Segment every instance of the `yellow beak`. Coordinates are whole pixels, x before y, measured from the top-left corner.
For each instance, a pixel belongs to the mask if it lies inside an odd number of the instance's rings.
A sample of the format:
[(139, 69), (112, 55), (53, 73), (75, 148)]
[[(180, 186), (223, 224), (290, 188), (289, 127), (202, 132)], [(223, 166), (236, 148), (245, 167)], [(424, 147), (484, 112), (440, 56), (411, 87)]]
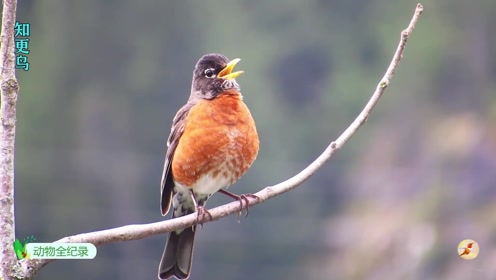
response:
[(227, 79), (234, 79), (243, 73), (245, 72), (243, 71), (232, 72), (232, 71), (235, 66), (241, 59), (237, 58), (232, 60), (226, 65), (226, 67), (219, 72), (217, 76), (218, 78)]

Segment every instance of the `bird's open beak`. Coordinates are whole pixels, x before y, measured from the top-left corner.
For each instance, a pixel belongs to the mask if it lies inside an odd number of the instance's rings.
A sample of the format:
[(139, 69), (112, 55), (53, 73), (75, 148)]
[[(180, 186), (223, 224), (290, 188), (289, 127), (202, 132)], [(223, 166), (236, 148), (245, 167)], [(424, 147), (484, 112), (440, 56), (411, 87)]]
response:
[(232, 60), (226, 65), (226, 67), (219, 72), (217, 76), (218, 78), (227, 79), (233, 79), (244, 73), (244, 71), (240, 71), (232, 72), (232, 71), (235, 66), (241, 59), (237, 58)]

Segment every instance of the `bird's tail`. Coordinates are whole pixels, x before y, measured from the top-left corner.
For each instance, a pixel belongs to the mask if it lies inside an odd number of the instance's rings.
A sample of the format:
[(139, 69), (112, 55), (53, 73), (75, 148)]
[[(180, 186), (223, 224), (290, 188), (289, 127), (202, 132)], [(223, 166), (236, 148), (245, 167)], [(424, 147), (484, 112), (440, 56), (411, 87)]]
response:
[(181, 230), (179, 233), (175, 232), (170, 232), (168, 238), (159, 267), (158, 275), (159, 279), (167, 279), (172, 276), (174, 276), (178, 279), (187, 279), (190, 275), (192, 263), (192, 258), (195, 234), (195, 226)]

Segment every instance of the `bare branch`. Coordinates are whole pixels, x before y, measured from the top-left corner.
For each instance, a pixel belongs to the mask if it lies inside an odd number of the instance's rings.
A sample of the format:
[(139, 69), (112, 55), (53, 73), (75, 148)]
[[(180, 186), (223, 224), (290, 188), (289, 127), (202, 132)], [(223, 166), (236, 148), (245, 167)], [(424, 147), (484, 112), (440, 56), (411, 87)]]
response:
[[(326, 162), (336, 153), (367, 119), (379, 99), (388, 85), (398, 65), (402, 58), (406, 43), (416, 24), (423, 9), (422, 5), (418, 3), (413, 17), (409, 25), (401, 34), (400, 42), (391, 62), (384, 76), (378, 85), (371, 98), (362, 111), (346, 130), (341, 135), (338, 139), (330, 143), (324, 152), (308, 166), (299, 173), (287, 180), (273, 186), (267, 187), (256, 193), (260, 200), (253, 199), (249, 199), (249, 205), (252, 206), (263, 202), (273, 197), (280, 195), (293, 189), (300, 185), (316, 172)], [(55, 242), (88, 242), (98, 246), (120, 241), (134, 240), (141, 239), (154, 235), (161, 234), (197, 224), (196, 213), (178, 218), (149, 224), (131, 225), (101, 231), (79, 234), (61, 239)], [(224, 217), (241, 211), (241, 207), (240, 203), (236, 201), (209, 210), (213, 221), (218, 220)], [(23, 265), (30, 268), (30, 278), (38, 270), (50, 262), (50, 260), (22, 260)], [(211, 222), (203, 217), (202, 223)]]
[(1, 119), (0, 132), (0, 182), (1, 186), (0, 197), (0, 216), (1, 220), (0, 235), (0, 260), (2, 264), (0, 271), (0, 279), (13, 279), (19, 275), (23, 275), (15, 254), (13, 248), (13, 244), (15, 236), (14, 201), (14, 148), (15, 138), (16, 104), (17, 96), (19, 88), (15, 75), (14, 30), (16, 18), (16, 0), (3, 0), (3, 9), (0, 54), (1, 58), (0, 85), (1, 90), (0, 121)]

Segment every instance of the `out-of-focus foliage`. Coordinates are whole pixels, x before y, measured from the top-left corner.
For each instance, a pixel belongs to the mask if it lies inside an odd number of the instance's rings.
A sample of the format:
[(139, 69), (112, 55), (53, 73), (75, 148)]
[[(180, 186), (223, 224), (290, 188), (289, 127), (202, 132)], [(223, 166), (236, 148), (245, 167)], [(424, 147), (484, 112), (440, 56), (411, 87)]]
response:
[[(401, 33), (411, 16), (417, 1), (335, 0), (139, 1), (56, 0), (52, 1), (19, 1), (18, 21), (31, 23), (29, 72), (18, 71), (21, 88), (18, 106), (16, 161), (16, 226), (18, 239), (33, 234), (39, 242), (48, 242), (69, 235), (123, 225), (163, 220), (159, 210), (159, 187), (166, 141), (175, 112), (188, 98), (193, 67), (199, 56), (209, 52), (220, 52), (231, 58), (240, 57), (239, 68), (246, 72), (237, 80), (257, 123), (261, 141), (260, 155), (248, 174), (230, 189), (237, 193), (253, 192), (289, 177), (309, 164), (357, 115), (384, 73)], [(205, 226), (198, 234), (192, 279), (494, 279), (496, 275), (496, 80), (496, 0), (441, 0), (424, 2), (425, 11), (407, 47), (405, 57), (385, 95), (365, 125), (330, 162), (300, 188), (250, 210), (250, 216), (239, 224), (234, 216)], [(166, 236), (99, 247), (96, 260), (56, 261), (42, 270), (37, 279), (155, 279)], [(465, 237), (477, 240), (481, 248), (478, 258), (469, 262), (457, 257), (456, 245)], [(209, 201), (209, 207), (230, 201), (218, 194)]]

